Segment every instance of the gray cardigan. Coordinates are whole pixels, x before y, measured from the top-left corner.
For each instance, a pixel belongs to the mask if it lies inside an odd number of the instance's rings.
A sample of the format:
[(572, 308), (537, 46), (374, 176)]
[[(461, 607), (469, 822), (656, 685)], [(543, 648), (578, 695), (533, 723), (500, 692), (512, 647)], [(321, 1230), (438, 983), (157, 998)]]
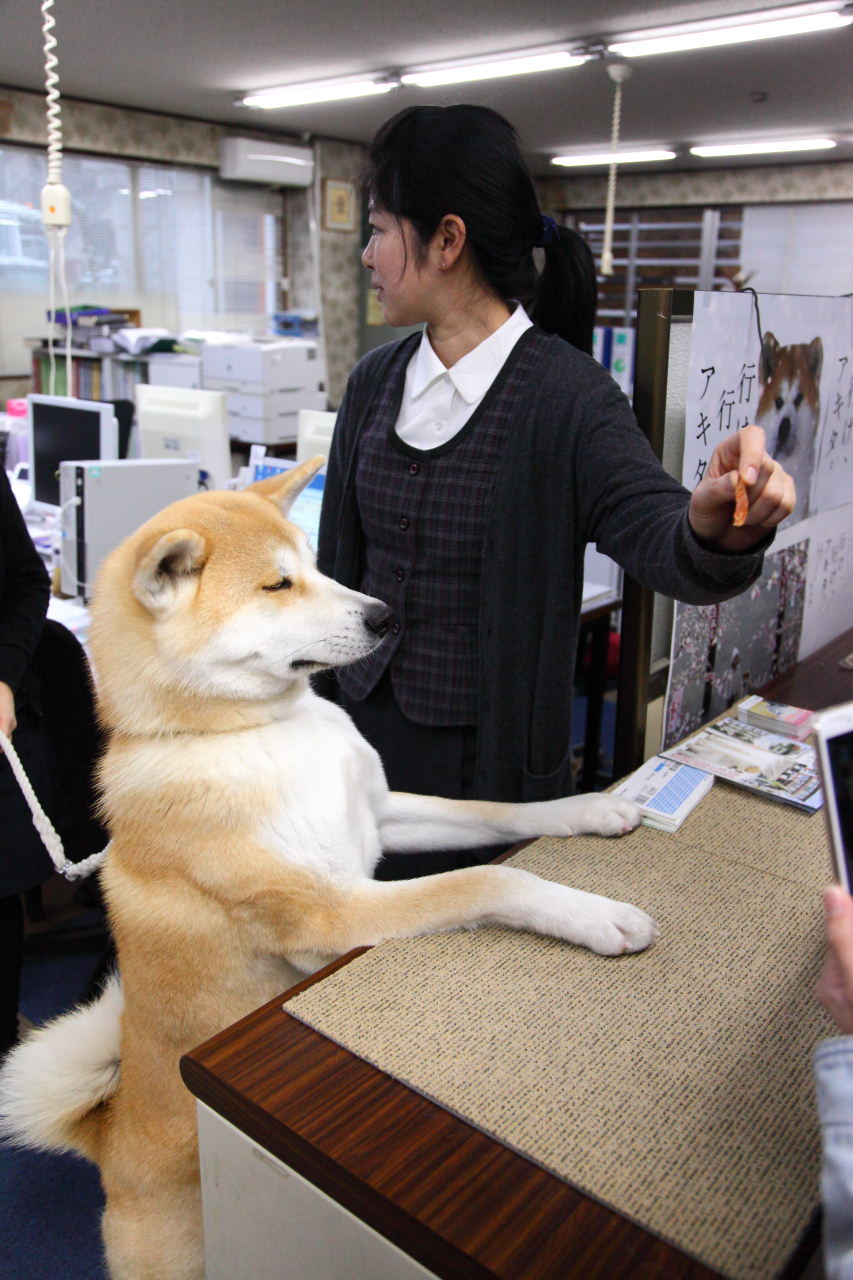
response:
[[(621, 391), (599, 363), (552, 336), (543, 345), (539, 365), (529, 377), (526, 416), (515, 425), (500, 465), (483, 547), (479, 637), (477, 793), (481, 798), (520, 801), (554, 798), (572, 791), (570, 754), (573, 684), (586, 543), (593, 542), (641, 583), (681, 601), (707, 605), (739, 594), (760, 574), (764, 547), (746, 556), (718, 553), (701, 546), (687, 523), (688, 492), (662, 470)], [(355, 465), (359, 435), (370, 413), (371, 403), (401, 343), (391, 343), (366, 355), (352, 372), (339, 413), (329, 459), (319, 538), (320, 570), (356, 589), (361, 585), (364, 549), (355, 488)], [(401, 340), (414, 351), (420, 338), (417, 333)]]

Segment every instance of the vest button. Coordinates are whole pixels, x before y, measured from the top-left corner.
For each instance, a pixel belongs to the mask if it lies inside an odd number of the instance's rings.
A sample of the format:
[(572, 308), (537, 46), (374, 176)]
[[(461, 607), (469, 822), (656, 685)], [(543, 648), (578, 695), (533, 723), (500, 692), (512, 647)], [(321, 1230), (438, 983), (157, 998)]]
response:
[(398, 582), (402, 582), (405, 577), (405, 573), (402, 568), (398, 568), (395, 573), (395, 577)]
[(399, 522), (399, 527), (404, 531), (408, 529), (410, 522), (407, 517), (402, 517)]
[(415, 475), (419, 474), (420, 468), (420, 464), (417, 462), (412, 462), (408, 468), (410, 474)]
[(398, 621), (392, 625), (391, 630), (393, 635), (399, 635), (401, 630), (401, 625)]

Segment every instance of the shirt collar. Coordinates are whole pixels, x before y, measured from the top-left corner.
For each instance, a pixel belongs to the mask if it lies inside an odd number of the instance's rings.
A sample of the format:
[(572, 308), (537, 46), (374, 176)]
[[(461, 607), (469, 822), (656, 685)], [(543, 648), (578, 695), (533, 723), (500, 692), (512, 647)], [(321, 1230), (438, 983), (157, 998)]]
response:
[(522, 306), (517, 304), (515, 310), (497, 330), (449, 369), (445, 368), (433, 350), (425, 326), (420, 344), (410, 367), (410, 392), (413, 399), (417, 398), (441, 377), (448, 379), (461, 397), (470, 405), (482, 399), (522, 333), (531, 323)]

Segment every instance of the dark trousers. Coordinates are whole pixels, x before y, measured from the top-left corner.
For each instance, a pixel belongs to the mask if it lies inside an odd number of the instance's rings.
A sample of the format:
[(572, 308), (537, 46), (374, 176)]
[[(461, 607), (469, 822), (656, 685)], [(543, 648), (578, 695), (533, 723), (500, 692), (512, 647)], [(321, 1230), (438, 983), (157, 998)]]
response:
[[(391, 790), (456, 799), (476, 799), (473, 786), (476, 745), (476, 725), (436, 726), (419, 724), (407, 718), (400, 709), (394, 696), (390, 675), (387, 669), (377, 686), (364, 700), (356, 702), (341, 694), (340, 701), (362, 734), (380, 755)], [(385, 853), (375, 872), (377, 880), (408, 879), (488, 862), (510, 846), (502, 844), (473, 849), (429, 851), (421, 853)]]
[(0, 1057), (17, 1042), (17, 1021), (24, 938), (24, 915), (21, 895), (15, 894), (0, 898)]

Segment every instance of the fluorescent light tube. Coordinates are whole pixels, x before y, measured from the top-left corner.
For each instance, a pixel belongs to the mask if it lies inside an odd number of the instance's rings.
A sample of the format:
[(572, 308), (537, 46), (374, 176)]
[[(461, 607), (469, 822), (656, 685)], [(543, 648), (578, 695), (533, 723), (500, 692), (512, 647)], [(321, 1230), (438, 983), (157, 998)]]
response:
[(793, 152), (812, 150), (832, 149), (837, 145), (835, 141), (825, 138), (812, 138), (808, 139), (720, 144), (691, 147), (690, 154), (702, 157), (716, 157)]
[(660, 149), (649, 149), (632, 151), (606, 151), (584, 154), (572, 154), (553, 157), (550, 163), (561, 166), (570, 167), (602, 165), (610, 165), (614, 160), (617, 164), (650, 162), (670, 160), (676, 158), (676, 153), (670, 150)]
[(584, 56), (571, 54), (566, 50), (552, 49), (505, 55), (427, 67), (402, 74), (400, 78), (403, 84), (427, 87), (505, 77), (566, 68), (580, 65), (588, 59)]
[(838, 29), (853, 22), (853, 15), (822, 5), (811, 6), (807, 5), (740, 15), (711, 21), (677, 25), (628, 33), (607, 46), (610, 54), (626, 57), (636, 57), (669, 52), (680, 52), (792, 35)]
[(385, 93), (398, 85), (396, 80), (382, 80), (363, 79), (359, 80), (333, 80), (283, 86), (246, 94), (239, 101), (243, 106), (265, 109), (274, 109), (316, 103), (345, 100)]

